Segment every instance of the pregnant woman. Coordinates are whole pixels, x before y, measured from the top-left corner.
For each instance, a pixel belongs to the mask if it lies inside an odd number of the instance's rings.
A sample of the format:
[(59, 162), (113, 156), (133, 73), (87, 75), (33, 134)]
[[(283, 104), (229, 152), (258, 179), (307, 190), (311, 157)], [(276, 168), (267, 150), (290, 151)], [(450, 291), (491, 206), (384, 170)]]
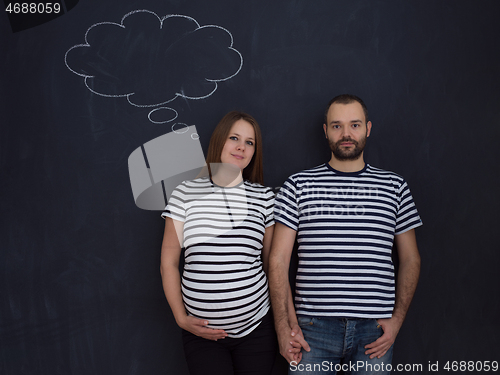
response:
[[(220, 122), (212, 134), (206, 161), (210, 175), (181, 183), (174, 191), (162, 216), (166, 219), (161, 256), (161, 272), (164, 291), (177, 323), (181, 327), (185, 354), (189, 370), (191, 375), (261, 375), (270, 374), (276, 355), (277, 343), (271, 313), (266, 273), (274, 226), (273, 208), (274, 196), (272, 190), (263, 186), (262, 143), (260, 128), (253, 116), (240, 112), (229, 112)], [(184, 270), (181, 278), (178, 266), (184, 248)]]

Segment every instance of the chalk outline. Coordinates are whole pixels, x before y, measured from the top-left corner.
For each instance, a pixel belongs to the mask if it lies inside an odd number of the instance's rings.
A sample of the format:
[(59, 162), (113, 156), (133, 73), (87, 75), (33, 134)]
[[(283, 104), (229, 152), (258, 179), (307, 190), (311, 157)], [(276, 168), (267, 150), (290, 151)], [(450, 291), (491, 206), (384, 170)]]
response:
[[(172, 125), (172, 131), (177, 134), (181, 134), (185, 133), (189, 130), (189, 126), (187, 124), (183, 123), (177, 123)], [(183, 127), (179, 129), (174, 129), (174, 125), (175, 127), (177, 125), (183, 125)], [(195, 134), (197, 133), (192, 133)]]
[[(173, 121), (174, 120), (178, 117), (178, 113), (175, 109), (168, 107), (159, 107), (149, 112), (148, 117), (149, 120), (153, 123), (157, 124), (161, 124)], [(151, 119), (151, 117), (152, 113), (162, 109), (167, 109), (171, 110), (175, 112), (175, 117), (170, 120), (162, 121), (155, 121)], [(133, 105), (133, 104), (129, 102), (129, 103)], [(175, 125), (174, 123), (173, 127)]]
[[(128, 102), (135, 107), (144, 108), (161, 106), (169, 103), (180, 97), (187, 99), (196, 100), (208, 98), (210, 96), (217, 90), (218, 86), (217, 82), (227, 81), (237, 75), (241, 71), (243, 64), (243, 58), (240, 52), (233, 47), (234, 38), (228, 30), (218, 25), (210, 25), (200, 26), (198, 22), (193, 18), (188, 16), (177, 14), (171, 14), (160, 18), (155, 12), (144, 9), (142, 10), (135, 10), (128, 13), (122, 17), (120, 24), (113, 22), (101, 22), (91, 25), (87, 30), (84, 37), (86, 43), (74, 45), (66, 51), (64, 59), (66, 67), (75, 74), (84, 78), (84, 83), (88, 90), (97, 95), (105, 97), (126, 97)], [(175, 96), (171, 99), (161, 103), (155, 104), (140, 105), (133, 103), (130, 99), (131, 96), (135, 94), (134, 92), (126, 94), (115, 95), (103, 94), (91, 89), (87, 81), (89, 78), (93, 78), (96, 76), (91, 76), (74, 71), (67, 62), (68, 53), (75, 48), (86, 47), (91, 47), (87, 39), (87, 35), (92, 28), (102, 25), (114, 25), (125, 29), (126, 28), (123, 24), (124, 20), (133, 14), (142, 12), (151, 14), (157, 17), (160, 22), (160, 30), (162, 29), (164, 21), (169, 18), (176, 17), (182, 17), (194, 22), (196, 24), (197, 28), (192, 31), (193, 32), (203, 28), (207, 28), (211, 27), (218, 28), (228, 33), (230, 37), (230, 46), (227, 48), (234, 51), (240, 56), (240, 65), (237, 71), (232, 75), (226, 78), (215, 80), (204, 78), (207, 81), (215, 84), (214, 90), (207, 95), (199, 97), (190, 97), (181, 93), (175, 93)], [(178, 117), (178, 113), (175, 109), (168, 107), (161, 107), (153, 110), (148, 114), (148, 118), (152, 123), (161, 124), (173, 121)], [(151, 114), (160, 109), (169, 109), (175, 112), (175, 117), (169, 120), (163, 121), (155, 121), (151, 120)]]

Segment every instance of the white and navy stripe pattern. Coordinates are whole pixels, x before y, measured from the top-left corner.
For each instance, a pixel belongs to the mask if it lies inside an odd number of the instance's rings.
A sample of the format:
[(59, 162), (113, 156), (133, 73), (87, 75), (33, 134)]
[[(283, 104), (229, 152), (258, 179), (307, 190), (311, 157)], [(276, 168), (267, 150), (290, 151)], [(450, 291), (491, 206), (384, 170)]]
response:
[(294, 174), (285, 183), (276, 197), (275, 220), (297, 231), (299, 264), (297, 273), (295, 305), (297, 314), (304, 316), (322, 316), (372, 318), (391, 318), (394, 306), (395, 292), (394, 269), (391, 256), (394, 236), (422, 225), (408, 186), (404, 179), (399, 175), (367, 165), (359, 172), (345, 173), (334, 170), (327, 162), (317, 167)]
[(182, 280), (182, 293), (185, 306), (189, 315), (208, 320), (211, 328), (224, 329), (230, 337), (236, 338), (245, 336), (257, 327), (270, 308), (270, 304), (267, 279), (263, 269), (261, 254), (265, 229), (274, 224), (273, 212), (274, 194), (271, 189), (246, 181), (234, 187), (222, 188), (215, 185), (207, 178), (201, 178), (190, 181), (185, 181), (175, 189), (162, 216), (167, 217), (184, 222), (184, 232), (185, 262)]

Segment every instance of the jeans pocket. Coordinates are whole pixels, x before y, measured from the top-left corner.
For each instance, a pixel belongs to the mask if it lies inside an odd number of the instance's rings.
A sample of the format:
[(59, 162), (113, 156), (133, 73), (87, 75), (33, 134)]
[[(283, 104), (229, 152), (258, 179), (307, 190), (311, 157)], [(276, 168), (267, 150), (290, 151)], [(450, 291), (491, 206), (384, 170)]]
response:
[(379, 330), (383, 332), (382, 327), (378, 322), (378, 319), (373, 319), (374, 325), (375, 325), (377, 330)]
[(305, 317), (299, 316), (298, 318), (297, 316), (298, 322), (298, 323), (301, 328), (306, 326), (310, 326), (314, 324), (314, 318), (310, 317)]

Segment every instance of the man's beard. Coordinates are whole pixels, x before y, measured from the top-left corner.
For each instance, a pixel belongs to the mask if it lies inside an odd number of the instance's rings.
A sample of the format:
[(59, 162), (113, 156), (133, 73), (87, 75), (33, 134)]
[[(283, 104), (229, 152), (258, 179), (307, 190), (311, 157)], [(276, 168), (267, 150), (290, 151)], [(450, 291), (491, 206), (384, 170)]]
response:
[[(358, 142), (350, 138), (343, 138), (338, 141), (334, 144), (328, 137), (328, 142), (331, 150), (337, 160), (342, 161), (352, 161), (356, 160), (360, 157), (364, 150), (366, 143), (366, 135)], [(340, 144), (344, 142), (351, 142), (354, 146), (354, 148), (350, 150), (346, 149), (341, 149)]]

